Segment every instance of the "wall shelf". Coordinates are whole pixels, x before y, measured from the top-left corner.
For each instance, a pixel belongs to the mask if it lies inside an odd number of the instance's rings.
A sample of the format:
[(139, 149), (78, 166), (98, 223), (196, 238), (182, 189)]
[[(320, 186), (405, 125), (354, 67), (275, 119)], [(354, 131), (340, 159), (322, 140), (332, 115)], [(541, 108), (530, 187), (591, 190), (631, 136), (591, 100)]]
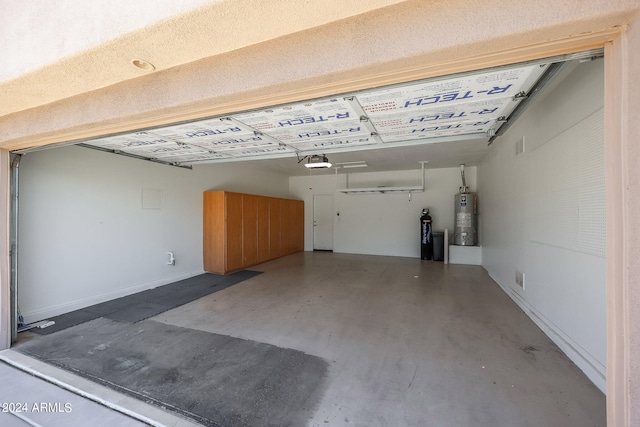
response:
[(402, 192), (424, 192), (424, 186), (410, 186), (394, 187), (380, 186), (382, 187), (360, 188), (353, 188), (337, 189), (336, 192), (341, 192), (347, 194), (365, 194), (378, 193), (385, 194), (383, 193)]
[(347, 183), (347, 187), (342, 189), (336, 189), (336, 192), (340, 192), (346, 194), (380, 194), (391, 193), (424, 192), (425, 188), (424, 173), (425, 165), (429, 161), (421, 161), (421, 185), (411, 186), (381, 186), (371, 187), (349, 188), (349, 174), (346, 174)]

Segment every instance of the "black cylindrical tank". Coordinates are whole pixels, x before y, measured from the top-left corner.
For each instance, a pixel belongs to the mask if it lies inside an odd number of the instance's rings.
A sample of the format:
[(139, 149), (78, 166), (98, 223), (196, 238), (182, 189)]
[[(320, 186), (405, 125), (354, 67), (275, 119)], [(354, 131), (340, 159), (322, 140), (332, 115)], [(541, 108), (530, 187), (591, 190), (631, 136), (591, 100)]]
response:
[(433, 260), (433, 240), (432, 219), (429, 213), (429, 209), (424, 208), (422, 212), (420, 219), (421, 229), (421, 260)]

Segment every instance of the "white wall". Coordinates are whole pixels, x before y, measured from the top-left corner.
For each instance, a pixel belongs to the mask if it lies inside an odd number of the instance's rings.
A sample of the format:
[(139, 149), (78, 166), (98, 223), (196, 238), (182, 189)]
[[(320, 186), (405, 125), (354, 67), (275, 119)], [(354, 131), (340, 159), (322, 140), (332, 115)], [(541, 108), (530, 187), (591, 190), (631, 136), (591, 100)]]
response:
[[(496, 140), (490, 153), (478, 168), (480, 223), (483, 241), (483, 265), (492, 277), (592, 380), (603, 392), (605, 387), (606, 342), (605, 289), (605, 229), (606, 219), (604, 178), (603, 61), (599, 60), (571, 67), (561, 80), (552, 83), (507, 133)], [(526, 273), (524, 290), (515, 283), (516, 270)], [(516, 143), (525, 136), (525, 152), (516, 156)]]
[[(448, 228), (453, 233), (454, 217), (454, 197), (461, 185), (460, 168), (425, 169), (425, 192), (413, 192), (409, 201), (409, 193), (366, 194), (362, 195), (337, 193), (336, 188), (346, 188), (346, 174), (315, 176), (293, 177), (289, 179), (291, 196), (305, 200), (305, 250), (309, 251), (313, 250), (313, 194), (334, 194), (334, 252), (413, 257), (420, 257), (420, 232), (419, 219), (423, 208), (429, 208), (436, 231)], [(409, 171), (396, 171), (372, 173), (349, 173), (349, 188), (387, 186), (415, 186), (421, 183), (420, 169)], [(466, 167), (465, 172), (466, 181), (472, 190), (476, 190), (476, 167)]]
[[(192, 171), (110, 154), (79, 147), (67, 147), (25, 154), (20, 165), (19, 270), (19, 306), (28, 323), (202, 273), (202, 191), (218, 189), (283, 197), (288, 197), (288, 177), (253, 167), (244, 167), (238, 163), (196, 166)], [(142, 209), (142, 189), (160, 190), (161, 194), (161, 209)], [(166, 251), (173, 251), (177, 260), (175, 266), (168, 266)]]

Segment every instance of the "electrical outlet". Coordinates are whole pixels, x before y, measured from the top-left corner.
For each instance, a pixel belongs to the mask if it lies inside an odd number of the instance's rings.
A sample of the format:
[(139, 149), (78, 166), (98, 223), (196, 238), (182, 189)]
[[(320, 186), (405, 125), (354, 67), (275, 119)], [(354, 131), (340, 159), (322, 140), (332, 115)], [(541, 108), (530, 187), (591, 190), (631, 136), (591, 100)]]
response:
[(525, 285), (525, 274), (522, 272), (516, 271), (516, 278), (515, 280), (517, 285), (519, 285), (524, 291)]

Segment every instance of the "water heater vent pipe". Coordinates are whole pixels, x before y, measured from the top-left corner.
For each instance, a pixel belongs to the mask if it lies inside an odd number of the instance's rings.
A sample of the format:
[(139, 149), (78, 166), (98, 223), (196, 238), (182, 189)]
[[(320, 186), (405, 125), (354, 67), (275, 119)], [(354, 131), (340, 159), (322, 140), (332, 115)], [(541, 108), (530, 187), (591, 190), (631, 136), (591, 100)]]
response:
[(462, 186), (460, 189), (460, 193), (466, 193), (468, 189), (466, 182), (464, 171), (465, 164), (460, 164), (460, 168), (462, 181)]

